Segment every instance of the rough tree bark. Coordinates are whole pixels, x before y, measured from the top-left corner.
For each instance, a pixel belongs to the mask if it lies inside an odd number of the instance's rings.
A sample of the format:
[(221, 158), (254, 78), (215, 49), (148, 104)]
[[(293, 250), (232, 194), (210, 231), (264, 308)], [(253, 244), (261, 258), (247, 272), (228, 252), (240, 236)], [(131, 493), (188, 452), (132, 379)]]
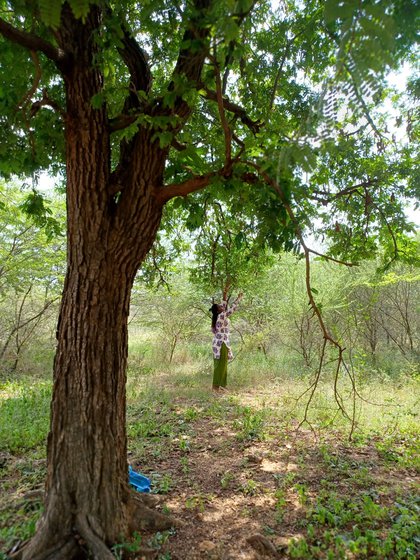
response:
[[(94, 32), (100, 25), (101, 11), (93, 7), (84, 25), (74, 18), (69, 9), (65, 11), (58, 34), (59, 40), (71, 57), (63, 69), (66, 93), (66, 119), (65, 128), (67, 169), (68, 265), (57, 333), (58, 345), (55, 359), (51, 427), (48, 440), (48, 468), (46, 486), (45, 510), (35, 536), (17, 555), (25, 560), (68, 559), (83, 557), (83, 550), (89, 550), (95, 559), (113, 558), (107, 547), (127, 536), (141, 502), (131, 499), (128, 481), (125, 417), (126, 399), (127, 324), (131, 288), (137, 269), (152, 245), (160, 222), (162, 204), (156, 201), (153, 188), (162, 181), (163, 159), (157, 143), (151, 143), (151, 132), (144, 131), (137, 139), (137, 160), (125, 177), (125, 186), (117, 205), (110, 187), (110, 135), (105, 106), (94, 110), (90, 99), (102, 89), (102, 78), (93, 61), (95, 54)], [(151, 522), (159, 522), (158, 516), (152, 516)]]

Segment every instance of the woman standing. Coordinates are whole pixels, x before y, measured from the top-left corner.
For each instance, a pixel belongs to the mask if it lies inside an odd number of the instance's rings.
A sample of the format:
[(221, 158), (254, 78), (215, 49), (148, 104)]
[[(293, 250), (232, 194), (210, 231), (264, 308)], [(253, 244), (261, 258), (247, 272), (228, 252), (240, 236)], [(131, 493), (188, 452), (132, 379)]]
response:
[(212, 331), (214, 335), (212, 345), (214, 362), (213, 389), (217, 391), (221, 388), (225, 388), (227, 383), (227, 362), (233, 359), (233, 355), (230, 345), (230, 322), (229, 317), (235, 310), (242, 297), (241, 292), (229, 308), (226, 299), (226, 294), (224, 294), (224, 299), (221, 304), (213, 304), (210, 310), (212, 313)]

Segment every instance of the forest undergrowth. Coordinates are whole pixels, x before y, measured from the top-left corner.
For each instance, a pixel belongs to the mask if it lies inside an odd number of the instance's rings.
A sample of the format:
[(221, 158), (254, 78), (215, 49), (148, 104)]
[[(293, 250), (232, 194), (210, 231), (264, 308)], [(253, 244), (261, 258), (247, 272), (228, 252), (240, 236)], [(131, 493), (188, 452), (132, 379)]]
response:
[[(183, 523), (177, 529), (153, 534), (139, 532), (131, 542), (123, 542), (113, 548), (115, 558), (140, 558), (135, 551), (146, 544), (154, 550), (152, 556), (161, 560), (295, 558), (308, 559), (416, 559), (420, 553), (419, 444), (419, 381), (413, 373), (393, 377), (365, 371), (359, 387), (363, 400), (358, 399), (356, 415), (357, 425), (352, 441), (348, 441), (349, 422), (338, 413), (328, 372), (324, 376), (310, 409), (311, 427), (304, 425), (297, 430), (304, 412), (306, 396), (301, 397), (310, 382), (310, 374), (288, 368), (287, 359), (274, 361), (257, 353), (240, 353), (230, 367), (227, 393), (211, 392), (211, 363), (204, 348), (179, 347), (171, 364), (159, 356), (159, 350), (140, 340), (131, 343), (128, 388), (128, 409), (129, 465), (152, 479), (152, 490), (158, 510), (171, 514)], [(12, 549), (33, 534), (42, 509), (43, 482), (46, 470), (45, 453), (51, 386), (48, 376), (31, 377), (21, 374), (2, 381), (0, 389), (0, 469), (2, 502), (0, 512), (0, 558), (4, 560)]]

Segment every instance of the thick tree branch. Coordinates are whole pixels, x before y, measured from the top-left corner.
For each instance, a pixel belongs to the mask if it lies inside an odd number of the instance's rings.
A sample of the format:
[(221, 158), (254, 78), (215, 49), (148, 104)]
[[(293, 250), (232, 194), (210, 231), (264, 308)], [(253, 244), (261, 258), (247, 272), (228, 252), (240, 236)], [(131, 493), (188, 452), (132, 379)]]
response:
[[(257, 120), (252, 120), (248, 115), (245, 109), (241, 106), (231, 101), (228, 97), (223, 95), (222, 98), (223, 108), (227, 111), (232, 113), (241, 120), (241, 122), (251, 130), (255, 134), (259, 132), (264, 125), (263, 121)], [(122, 114), (116, 117), (110, 121), (110, 126), (111, 132), (123, 129), (131, 125), (135, 121), (139, 114), (138, 112), (132, 112), (130, 115)], [(198, 82), (196, 87), (201, 93), (202, 98), (213, 101), (217, 103), (219, 102), (217, 91), (210, 90), (202, 82)]]
[(123, 24), (122, 26), (123, 36), (122, 40), (123, 48), (118, 48), (119, 54), (129, 70), (131, 82), (129, 90), (131, 90), (125, 102), (123, 112), (124, 114), (134, 108), (138, 108), (142, 105), (136, 91), (144, 91), (147, 95), (150, 91), (152, 83), (152, 76), (146, 52), (141, 48), (133, 36)]
[[(169, 200), (177, 196), (187, 196), (187, 195), (202, 189), (208, 186), (213, 178), (218, 177), (226, 177), (226, 170), (224, 166), (222, 169), (204, 175), (194, 176), (181, 183), (167, 185), (156, 190), (155, 197), (161, 204), (165, 204)], [(240, 175), (242, 181), (253, 185), (258, 179), (254, 173), (246, 172)]]
[(54, 100), (50, 98), (46, 89), (43, 89), (43, 96), (41, 100), (36, 101), (32, 104), (30, 112), (30, 116), (32, 117), (44, 106), (48, 106), (52, 108), (56, 112), (64, 119), (65, 117), (65, 112), (59, 104)]
[(149, 92), (152, 84), (152, 76), (150, 67), (148, 61), (148, 57), (146, 53), (139, 45), (133, 36), (128, 31), (124, 26), (123, 28), (124, 35), (122, 42), (124, 46), (124, 49), (118, 48), (119, 52), (122, 58), (129, 70), (132, 83), (136, 90), (141, 90), (147, 93)]
[(60, 69), (68, 60), (68, 55), (61, 49), (55, 47), (50, 43), (35, 34), (20, 30), (10, 24), (1, 18), (0, 19), (0, 33), (7, 39), (29, 50), (42, 52), (50, 59), (56, 63)]
[[(129, 94), (125, 100), (122, 113), (109, 121), (110, 133), (120, 130), (122, 130), (134, 123), (140, 112), (138, 110), (142, 108), (142, 104), (137, 92), (142, 91), (149, 94), (152, 84), (152, 76), (147, 54), (140, 46), (133, 35), (129, 31), (123, 23), (121, 29), (123, 33), (123, 37), (121, 40), (123, 47), (119, 47), (118, 51), (130, 74), (130, 79)], [(107, 13), (112, 14), (111, 9)]]
[[(208, 49), (207, 44), (210, 30), (205, 17), (213, 0), (194, 0), (194, 6), (193, 15), (187, 25), (182, 41), (177, 62), (174, 69), (172, 80), (168, 87), (168, 92), (176, 92), (179, 83), (191, 83), (193, 88), (200, 79), (204, 62)], [(135, 118), (146, 109), (142, 106), (136, 92), (141, 88), (148, 93), (151, 83), (151, 77), (146, 58), (142, 50), (129, 34), (125, 32), (124, 39), (124, 48), (120, 52), (131, 72), (132, 84), (132, 91), (126, 100), (122, 115), (110, 123), (111, 131), (123, 129), (133, 122), (130, 118)], [(150, 115), (177, 115), (180, 123), (171, 130), (174, 134), (179, 131), (192, 112), (192, 108), (182, 97), (184, 90), (183, 85), (173, 103), (166, 103), (164, 98), (155, 101), (153, 108), (149, 107)], [(111, 178), (111, 182), (117, 184), (122, 182), (120, 178), (122, 173), (126, 175), (128, 167), (132, 167), (132, 163), (135, 158), (138, 134), (136, 134), (128, 141), (124, 140), (121, 142), (119, 163)], [(141, 75), (142, 71), (147, 73), (145, 77)]]
[(180, 142), (175, 138), (173, 138), (171, 143), (171, 147), (180, 152), (181, 152), (187, 149), (187, 145), (183, 144)]
[[(212, 3), (212, 0), (194, 0), (194, 14), (188, 23), (181, 42), (181, 47), (173, 73), (173, 78), (168, 87), (169, 91), (176, 91), (177, 83), (179, 77), (192, 84), (197, 84), (200, 80), (205, 59), (208, 53), (208, 40), (210, 33), (210, 28), (207, 24), (206, 18), (206, 14)], [(188, 118), (192, 109), (180, 94), (175, 100), (172, 111), (184, 120)]]
[(211, 59), (214, 65), (216, 88), (216, 92), (217, 102), (220, 120), (222, 127), (224, 135), (225, 143), (225, 169), (230, 171), (232, 164), (232, 132), (229, 125), (228, 121), (226, 117), (224, 105), (223, 101), (222, 86), (222, 81), (219, 68), (217, 61), (216, 53), (215, 52)]
[[(259, 132), (264, 123), (258, 120), (254, 121), (248, 116), (246, 111), (244, 108), (229, 100), (228, 96), (223, 96), (223, 105), (224, 109), (234, 114), (240, 118), (241, 122), (245, 125), (255, 134)], [(199, 83), (196, 88), (205, 92), (202, 96), (204, 99), (208, 99), (213, 101), (218, 102), (218, 93), (209, 89), (201, 83)]]
[[(129, 92), (125, 100), (122, 113), (109, 121), (109, 129), (111, 133), (120, 130), (122, 130), (134, 124), (139, 115), (143, 112), (145, 103), (141, 99), (138, 92), (142, 91), (147, 95), (150, 91), (152, 84), (152, 76), (146, 53), (140, 46), (124, 24), (122, 24), (121, 28), (123, 32), (122, 45), (124, 46), (117, 49), (130, 74), (130, 79)], [(119, 163), (117, 169), (112, 173), (110, 183), (110, 191), (113, 195), (122, 190), (121, 185), (121, 172), (125, 172), (134, 158), (134, 154), (136, 147), (136, 139), (137, 135), (129, 140), (123, 139), (120, 144), (120, 154)]]
[(162, 205), (172, 198), (179, 196), (187, 196), (187, 195), (207, 187), (210, 183), (212, 178), (216, 177), (221, 174), (221, 170), (217, 172), (212, 172), (204, 175), (192, 177), (181, 183), (168, 185), (158, 190), (155, 196)]
[(125, 129), (135, 122), (139, 114), (121, 114), (109, 120), (109, 128), (111, 133), (114, 132)]

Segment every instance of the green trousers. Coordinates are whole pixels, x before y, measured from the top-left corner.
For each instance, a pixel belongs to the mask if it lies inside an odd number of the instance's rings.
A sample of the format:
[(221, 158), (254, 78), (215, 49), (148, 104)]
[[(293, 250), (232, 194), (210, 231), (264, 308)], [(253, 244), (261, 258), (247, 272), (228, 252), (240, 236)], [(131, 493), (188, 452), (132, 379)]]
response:
[(214, 359), (214, 367), (213, 384), (213, 388), (226, 387), (227, 381), (227, 375), (228, 353), (228, 349), (224, 342), (221, 348), (220, 359)]

